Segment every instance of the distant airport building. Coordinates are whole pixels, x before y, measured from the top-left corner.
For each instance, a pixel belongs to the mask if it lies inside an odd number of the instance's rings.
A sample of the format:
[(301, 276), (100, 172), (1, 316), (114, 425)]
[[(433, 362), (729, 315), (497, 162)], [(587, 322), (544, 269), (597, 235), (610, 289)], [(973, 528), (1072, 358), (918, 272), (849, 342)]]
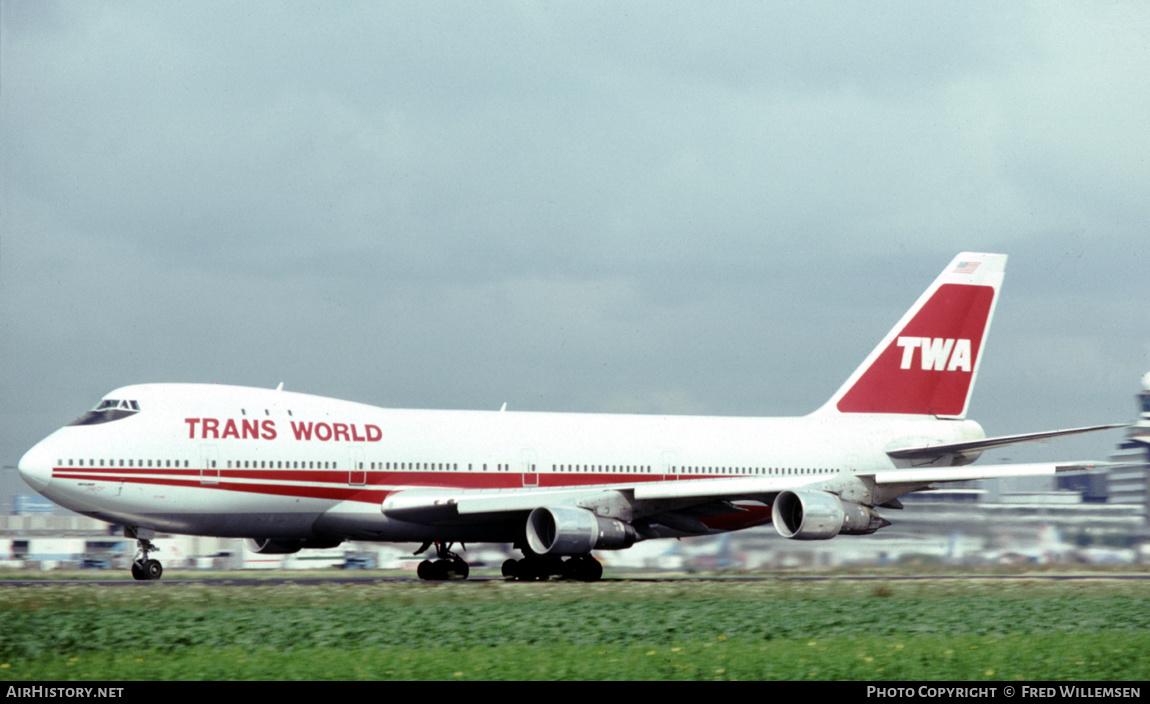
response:
[(1120, 443), (1111, 457), (1112, 462), (1121, 463), (1126, 466), (1113, 467), (1106, 473), (1108, 502), (1114, 504), (1131, 504), (1140, 506), (1140, 510), (1144, 523), (1150, 522), (1150, 453), (1150, 372), (1142, 377), (1142, 389), (1137, 398), (1140, 415), (1138, 421), (1128, 429), (1126, 438)]
[[(1000, 540), (1000, 534), (1009, 534), (1014, 541), (1024, 544), (1039, 541), (1043, 531), (1056, 530), (1067, 550), (1074, 550), (1075, 559), (1095, 561), (1139, 559), (1132, 557), (1139, 544), (1150, 544), (1150, 376), (1149, 372), (1142, 378), (1142, 389), (1137, 396), (1139, 418), (1128, 430), (1109, 460), (1117, 465), (1101, 471), (1080, 472), (1057, 476), (1051, 486), (1024, 491), (1006, 490), (996, 481), (955, 483), (939, 490), (912, 494), (902, 497), (907, 512), (889, 514), (900, 530), (917, 537), (931, 536), (937, 540), (944, 526), (947, 531), (957, 531), (965, 537), (982, 536), (989, 544)], [(897, 535), (893, 527), (885, 535)], [(1138, 553), (1150, 556), (1150, 548)]]

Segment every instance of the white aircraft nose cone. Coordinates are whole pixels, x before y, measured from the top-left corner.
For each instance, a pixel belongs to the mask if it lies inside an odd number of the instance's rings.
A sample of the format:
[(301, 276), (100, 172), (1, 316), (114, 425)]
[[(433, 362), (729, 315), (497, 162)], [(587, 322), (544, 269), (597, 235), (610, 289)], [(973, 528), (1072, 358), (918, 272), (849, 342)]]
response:
[(51, 478), (52, 466), (52, 461), (38, 445), (29, 451), (19, 460), (18, 469), (20, 474), (26, 483), (38, 492), (42, 492), (48, 485)]

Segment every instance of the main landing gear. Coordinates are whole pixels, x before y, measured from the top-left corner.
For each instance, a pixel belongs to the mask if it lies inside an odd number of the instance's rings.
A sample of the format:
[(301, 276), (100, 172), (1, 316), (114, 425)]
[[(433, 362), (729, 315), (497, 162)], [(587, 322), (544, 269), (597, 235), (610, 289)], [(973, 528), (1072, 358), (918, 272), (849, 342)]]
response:
[[(547, 580), (554, 576), (565, 579), (589, 582), (599, 581), (603, 573), (603, 565), (589, 554), (571, 556), (567, 559), (557, 556), (541, 556), (525, 551), (525, 556), (522, 560), (508, 559), (502, 564), (502, 574), (505, 579), (521, 581)], [(469, 578), (469, 564), (449, 549), (454, 543), (434, 542), (437, 559), (420, 561), (416, 573), (422, 581), (438, 581)], [(433, 545), (429, 542), (422, 545), (414, 554), (419, 555)]]
[[(469, 564), (449, 550), (453, 543), (435, 542), (437, 560), (424, 560), (418, 564), (417, 574), (421, 580), (430, 581), (437, 581), (453, 579), (467, 579), (469, 572)], [(430, 543), (425, 543), (415, 554), (420, 554), (430, 547)]]
[(136, 556), (131, 565), (131, 573), (134, 579), (142, 581), (159, 580), (163, 571), (161, 563), (157, 560), (148, 558), (149, 552), (160, 550), (149, 540), (154, 537), (154, 530), (127, 527), (125, 531), (125, 537), (136, 537), (138, 547)]
[(590, 582), (601, 580), (603, 571), (602, 564), (589, 554), (573, 556), (565, 560), (559, 557), (547, 557), (528, 554), (521, 560), (509, 559), (503, 563), (502, 574), (506, 579), (521, 581), (546, 580), (553, 576), (579, 581)]

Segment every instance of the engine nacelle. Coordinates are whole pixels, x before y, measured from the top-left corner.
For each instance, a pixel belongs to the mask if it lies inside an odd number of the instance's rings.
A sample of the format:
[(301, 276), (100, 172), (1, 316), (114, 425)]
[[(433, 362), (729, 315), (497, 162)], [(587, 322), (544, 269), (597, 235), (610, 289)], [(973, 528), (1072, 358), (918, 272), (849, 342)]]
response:
[(540, 507), (533, 510), (527, 519), (526, 536), (530, 550), (539, 555), (574, 555), (585, 554), (594, 549), (621, 549), (628, 548), (641, 538), (632, 526), (616, 519), (599, 517), (587, 509), (576, 507), (561, 506), (557, 507)]
[(293, 554), (304, 548), (323, 549), (336, 547), (341, 544), (342, 540), (303, 539), (299, 540), (287, 539), (249, 538), (244, 540), (246, 547), (253, 552), (261, 554)]
[(891, 524), (870, 507), (843, 501), (836, 495), (821, 491), (787, 491), (779, 493), (772, 507), (772, 520), (778, 533), (788, 539), (807, 540), (831, 539), (840, 533), (858, 535), (874, 533), (878, 529)]

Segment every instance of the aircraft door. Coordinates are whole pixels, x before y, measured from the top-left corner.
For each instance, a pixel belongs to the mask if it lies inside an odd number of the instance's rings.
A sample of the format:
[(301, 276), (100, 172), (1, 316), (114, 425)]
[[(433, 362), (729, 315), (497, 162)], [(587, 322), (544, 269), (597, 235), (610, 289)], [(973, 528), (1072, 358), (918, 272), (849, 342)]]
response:
[(217, 450), (216, 445), (201, 445), (201, 461), (200, 480), (202, 485), (215, 485), (219, 483), (220, 473), (218, 465)]
[(364, 486), (366, 483), (366, 472), (364, 460), (364, 449), (360, 446), (351, 446), (350, 451), (349, 480), (349, 485), (354, 486)]
[(538, 487), (537, 459), (536, 452), (530, 448), (526, 448), (521, 451), (520, 459), (522, 467), (524, 487)]
[(662, 460), (664, 480), (673, 480), (677, 479), (678, 473), (678, 469), (675, 452), (665, 450), (662, 454)]

